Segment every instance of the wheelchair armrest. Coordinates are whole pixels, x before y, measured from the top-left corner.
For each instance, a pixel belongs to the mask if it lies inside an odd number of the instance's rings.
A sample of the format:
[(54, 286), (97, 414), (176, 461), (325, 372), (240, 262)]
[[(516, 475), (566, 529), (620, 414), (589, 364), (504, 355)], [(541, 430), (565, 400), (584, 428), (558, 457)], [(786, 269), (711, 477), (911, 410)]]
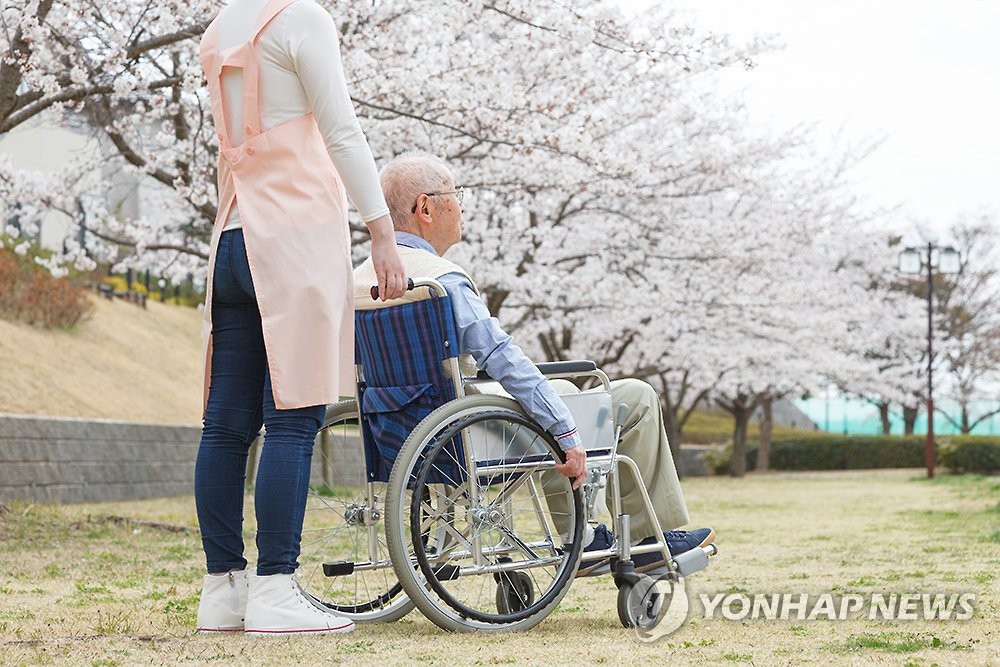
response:
[[(552, 375), (582, 373), (592, 372), (597, 370), (597, 366), (594, 361), (584, 360), (575, 360), (571, 361), (547, 362), (536, 364), (536, 368), (544, 375)], [(490, 376), (484, 371), (480, 370), (476, 377), (477, 380), (491, 380)]]
[(535, 365), (543, 375), (567, 374), (592, 372), (596, 370), (597, 366), (594, 361), (586, 360), (571, 360), (573, 361), (550, 362), (539, 363)]

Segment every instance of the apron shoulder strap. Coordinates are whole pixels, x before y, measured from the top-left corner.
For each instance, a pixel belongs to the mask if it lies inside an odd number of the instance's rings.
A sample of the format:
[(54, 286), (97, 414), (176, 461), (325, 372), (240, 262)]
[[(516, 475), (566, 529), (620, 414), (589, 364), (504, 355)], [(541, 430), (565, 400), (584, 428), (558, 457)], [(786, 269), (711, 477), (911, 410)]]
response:
[(287, 7), (298, 0), (271, 0), (264, 8), (259, 16), (254, 28), (248, 41), (252, 44), (255, 43), (258, 36), (269, 24), (273, 19)]
[(202, 62), (204, 66), (211, 57), (218, 54), (218, 28), (219, 16), (217, 15), (211, 22), (203, 34), (200, 41), (199, 54)]

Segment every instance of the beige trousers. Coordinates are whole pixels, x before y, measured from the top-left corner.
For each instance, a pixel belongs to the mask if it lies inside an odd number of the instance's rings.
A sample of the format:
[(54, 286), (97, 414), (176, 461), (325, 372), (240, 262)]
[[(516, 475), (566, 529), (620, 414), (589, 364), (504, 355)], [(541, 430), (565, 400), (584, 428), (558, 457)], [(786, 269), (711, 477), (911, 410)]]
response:
[[(619, 404), (628, 405), (618, 452), (632, 459), (636, 464), (662, 530), (670, 530), (688, 523), (689, 518), (664, 427), (658, 397), (654, 389), (647, 383), (637, 379), (622, 379), (611, 382), (612, 414), (617, 416)], [(635, 479), (628, 467), (618, 464), (622, 504), (621, 511), (630, 516), (632, 541), (653, 536), (655, 531)], [(567, 496), (563, 493), (546, 494), (555, 527), (563, 534), (569, 533)], [(570, 382), (555, 380), (552, 385), (561, 395), (580, 391)], [(557, 473), (546, 473), (543, 487), (553, 483), (564, 489)], [(609, 482), (606, 492), (607, 506), (613, 510), (612, 486)]]

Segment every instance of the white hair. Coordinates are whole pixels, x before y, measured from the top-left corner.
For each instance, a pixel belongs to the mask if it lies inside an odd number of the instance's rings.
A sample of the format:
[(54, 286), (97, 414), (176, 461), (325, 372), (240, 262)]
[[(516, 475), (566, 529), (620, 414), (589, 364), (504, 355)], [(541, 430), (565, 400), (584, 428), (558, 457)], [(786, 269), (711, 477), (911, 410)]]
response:
[(446, 188), (453, 177), (445, 162), (440, 158), (431, 154), (422, 152), (408, 152), (394, 158), (380, 170), (380, 181), (395, 229), (399, 231), (407, 231), (410, 227), (409, 223), (417, 198), (422, 194), (441, 191)]

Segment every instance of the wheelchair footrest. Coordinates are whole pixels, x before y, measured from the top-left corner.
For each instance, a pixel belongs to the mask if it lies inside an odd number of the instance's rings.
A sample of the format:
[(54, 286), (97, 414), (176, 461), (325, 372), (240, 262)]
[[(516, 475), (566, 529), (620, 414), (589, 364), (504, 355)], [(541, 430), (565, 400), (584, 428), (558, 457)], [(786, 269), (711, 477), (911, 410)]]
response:
[(355, 567), (353, 562), (341, 561), (337, 561), (333, 562), (327, 562), (322, 565), (324, 576), (329, 577), (344, 576), (353, 574)]
[(714, 543), (703, 547), (696, 547), (673, 558), (673, 562), (676, 570), (680, 576), (685, 577), (706, 567), (709, 563), (709, 557), (714, 555), (719, 551)]

